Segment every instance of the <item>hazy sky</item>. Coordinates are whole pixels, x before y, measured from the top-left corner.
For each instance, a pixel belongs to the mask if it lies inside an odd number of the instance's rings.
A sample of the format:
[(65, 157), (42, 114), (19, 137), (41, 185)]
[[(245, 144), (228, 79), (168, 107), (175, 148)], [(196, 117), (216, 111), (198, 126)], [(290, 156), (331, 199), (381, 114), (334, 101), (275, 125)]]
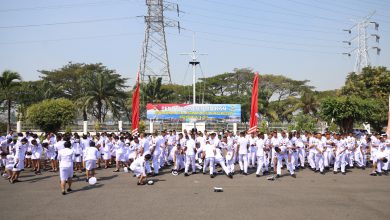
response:
[[(280, 74), (296, 79), (308, 79), (318, 90), (335, 89), (343, 85), (347, 73), (353, 70), (355, 58), (342, 55), (342, 53), (351, 51), (356, 43), (349, 47), (341, 42), (355, 37), (356, 31), (350, 35), (342, 30), (350, 27), (354, 24), (352, 20), (361, 18), (376, 10), (371, 20), (380, 23), (379, 33), (371, 26), (368, 30), (369, 34), (378, 33), (381, 36), (379, 46), (382, 50), (380, 56), (370, 49), (370, 58), (372, 65), (381, 65), (390, 67), (390, 0), (235, 0), (170, 0), (178, 3), (183, 12), (178, 18), (176, 12), (166, 12), (167, 17), (178, 20), (185, 29), (179, 34), (176, 28), (167, 28), (167, 42), (173, 82), (188, 85), (192, 79), (188, 68), (188, 57), (178, 54), (192, 51), (192, 32), (187, 30), (195, 31), (198, 51), (209, 54), (200, 58), (204, 76), (210, 76), (231, 71), (235, 68), (249, 67), (262, 73), (273, 74)], [(19, 72), (25, 80), (39, 80), (38, 70), (50, 70), (59, 68), (70, 62), (101, 63), (130, 79), (128, 84), (133, 86), (141, 55), (141, 47), (144, 35), (144, 25), (142, 15), (146, 14), (145, 0), (0, 0), (0, 71), (10, 69)], [(374, 39), (370, 37), (369, 42), (370, 47), (377, 46)]]

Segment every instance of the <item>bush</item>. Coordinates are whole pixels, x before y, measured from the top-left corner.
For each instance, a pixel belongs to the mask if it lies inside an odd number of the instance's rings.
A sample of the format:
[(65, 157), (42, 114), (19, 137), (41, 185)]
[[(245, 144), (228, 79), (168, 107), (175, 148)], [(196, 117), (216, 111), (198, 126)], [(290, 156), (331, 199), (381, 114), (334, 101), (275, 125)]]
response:
[(317, 125), (317, 119), (312, 116), (308, 114), (305, 114), (301, 113), (293, 117), (293, 122), (295, 122), (295, 125), (290, 127), (289, 126), (289, 130), (306, 131), (313, 132), (317, 131), (318, 126)]
[(58, 132), (62, 128), (67, 125), (71, 123), (75, 118), (76, 109), (72, 101), (67, 99), (61, 98), (59, 99), (53, 99), (45, 100), (39, 103), (31, 105), (27, 110), (27, 118), (30, 122), (39, 127), (42, 131), (49, 132)]

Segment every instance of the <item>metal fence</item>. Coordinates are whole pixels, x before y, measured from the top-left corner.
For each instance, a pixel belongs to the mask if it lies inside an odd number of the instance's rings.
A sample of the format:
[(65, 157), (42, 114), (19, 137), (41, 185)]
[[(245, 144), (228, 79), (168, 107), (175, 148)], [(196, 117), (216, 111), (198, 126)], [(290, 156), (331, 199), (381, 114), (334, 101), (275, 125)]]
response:
[[(117, 123), (102, 124), (88, 123), (88, 127), (87, 130), (91, 132), (115, 132), (119, 131), (119, 124)], [(160, 121), (158, 122), (153, 122), (153, 130), (173, 130), (182, 131), (182, 123), (176, 123), (164, 122)], [(217, 131), (226, 130), (233, 131), (233, 123), (206, 123), (206, 130), (211, 131)], [(67, 126), (60, 131), (63, 132), (68, 131), (75, 132), (83, 132), (83, 124), (79, 122)], [(294, 124), (282, 123), (269, 123), (268, 128), (270, 130), (287, 130), (289, 126)], [(29, 131), (38, 132), (42, 131), (38, 127), (26, 122), (21, 122), (21, 132)], [(249, 125), (248, 123), (237, 123), (237, 131), (244, 131), (248, 129)], [(122, 122), (122, 131), (131, 131), (131, 124), (127, 122)], [(150, 121), (141, 121), (140, 125), (148, 132), (150, 127)], [(12, 123), (12, 129), (16, 130), (17, 125)], [(322, 129), (319, 125), (318, 130)]]

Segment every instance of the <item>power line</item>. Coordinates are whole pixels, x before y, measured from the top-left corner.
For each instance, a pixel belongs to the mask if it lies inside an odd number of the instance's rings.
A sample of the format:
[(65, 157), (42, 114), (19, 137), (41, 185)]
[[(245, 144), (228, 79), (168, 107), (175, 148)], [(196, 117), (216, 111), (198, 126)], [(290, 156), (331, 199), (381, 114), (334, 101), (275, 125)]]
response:
[(2, 42), (0, 42), (0, 45), (5, 45), (24, 44), (39, 43), (54, 42), (67, 41), (78, 40), (97, 39), (101, 38), (120, 37), (136, 35), (141, 35), (144, 33), (120, 33), (122, 34), (118, 34), (100, 35), (92, 36), (80, 37), (66, 38), (50, 39), (38, 40), (20, 41)]
[(62, 22), (49, 23), (37, 24), (18, 25), (4, 26), (0, 26), (0, 29), (7, 29), (20, 28), (37, 27), (46, 26), (65, 25), (72, 24), (91, 23), (99, 22), (114, 21), (123, 20), (136, 19), (137, 17), (135, 16), (133, 17), (125, 17), (111, 18), (101, 19), (83, 20), (74, 21)]
[(37, 10), (56, 9), (62, 9), (80, 7), (99, 6), (115, 3), (115, 2), (120, 3), (118, 2), (126, 3), (130, 3), (131, 0), (109, 0), (111, 1), (106, 1), (92, 2), (86, 3), (68, 4), (58, 5), (46, 6), (30, 7), (20, 8), (16, 8), (2, 9), (1, 8), (0, 13), (11, 12), (20, 11)]
[[(249, 44), (238, 42), (221, 40), (211, 39), (212, 38), (197, 37), (197, 39), (202, 39), (208, 41), (210, 41), (223, 44), (236, 45), (244, 46), (249, 47), (265, 48), (278, 50), (289, 51), (299, 52), (308, 53), (326, 54), (330, 54), (334, 55), (338, 54), (342, 54), (342, 53), (326, 51), (311, 50), (299, 49), (294, 48), (278, 47), (272, 47), (267, 45)], [(181, 34), (180, 36), (188, 38), (193, 38), (189, 36)], [(171, 35), (175, 35), (177, 34), (168, 33), (167, 34)]]

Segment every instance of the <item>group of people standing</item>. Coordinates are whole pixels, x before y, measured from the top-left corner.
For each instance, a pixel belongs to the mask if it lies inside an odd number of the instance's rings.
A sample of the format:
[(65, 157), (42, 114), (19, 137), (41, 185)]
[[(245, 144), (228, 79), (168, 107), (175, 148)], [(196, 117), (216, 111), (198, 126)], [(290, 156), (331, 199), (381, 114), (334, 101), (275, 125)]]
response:
[(137, 185), (144, 185), (148, 176), (158, 175), (161, 169), (171, 167), (173, 176), (183, 173), (185, 177), (201, 172), (213, 178), (219, 173), (223, 173), (230, 178), (237, 174), (248, 175), (252, 169), (257, 178), (272, 172), (276, 178), (282, 176), (282, 170), (285, 166), (292, 177), (296, 177), (295, 170), (308, 168), (323, 175), (327, 172), (346, 174), (346, 168), (362, 168), (372, 167), (371, 175), (378, 175), (387, 174), (389, 169), (390, 145), (390, 139), (385, 135), (368, 135), (363, 132), (343, 134), (331, 133), (322, 133), (274, 131), (267, 134), (256, 132), (250, 134), (242, 132), (235, 136), (232, 132), (199, 132), (195, 130), (178, 133), (174, 130), (157, 132), (152, 134), (143, 133), (135, 135), (128, 133), (98, 133), (94, 136), (87, 134), (80, 136), (76, 133), (72, 134), (58, 134), (48, 133), (43, 138), (30, 132), (17, 134), (13, 132), (0, 137), (1, 166), (3, 175), (12, 183), (18, 182), (20, 172), (27, 168), (32, 168), (36, 175), (40, 175), (42, 170), (50, 167), (51, 172), (60, 172), (61, 192), (65, 194), (71, 191), (72, 178), (76, 172), (86, 172), (86, 181), (95, 176), (95, 168), (104, 168), (115, 167), (114, 172), (119, 172), (123, 169), (126, 173), (131, 170), (138, 178)]

